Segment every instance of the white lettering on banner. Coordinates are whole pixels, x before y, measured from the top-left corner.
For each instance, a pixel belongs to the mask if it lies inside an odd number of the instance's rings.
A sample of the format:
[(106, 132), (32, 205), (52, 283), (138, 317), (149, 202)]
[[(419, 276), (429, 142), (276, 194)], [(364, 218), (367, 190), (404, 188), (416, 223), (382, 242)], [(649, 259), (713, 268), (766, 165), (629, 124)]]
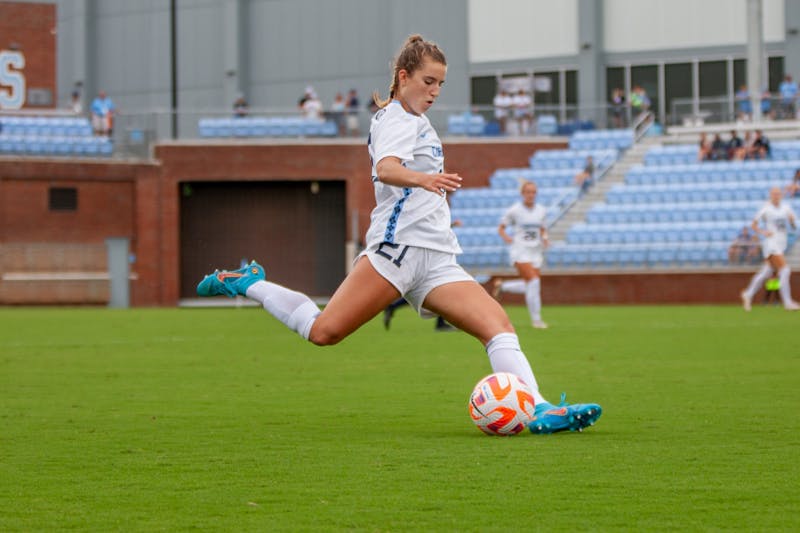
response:
[(25, 66), (25, 56), (19, 51), (0, 50), (0, 109), (7, 109), (12, 110), (21, 109), (25, 102), (26, 84), (24, 75), (22, 71)]

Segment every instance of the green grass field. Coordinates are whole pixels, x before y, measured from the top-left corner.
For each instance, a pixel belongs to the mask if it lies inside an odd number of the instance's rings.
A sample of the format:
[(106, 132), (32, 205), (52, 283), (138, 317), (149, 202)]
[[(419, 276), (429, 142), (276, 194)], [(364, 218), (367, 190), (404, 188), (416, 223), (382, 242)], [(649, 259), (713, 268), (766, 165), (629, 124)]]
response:
[(0, 309), (0, 531), (179, 531), (197, 529), (228, 531), (353, 531), (800, 530), (797, 453), (800, 448), (800, 315), (760, 306), (749, 314), (732, 307), (546, 307), (550, 331), (527, 329), (524, 308), (508, 308), (545, 395), (555, 402), (564, 389), (570, 401), (595, 401), (605, 408), (598, 425), (582, 433), (502, 438), (485, 436), (472, 425), (465, 406), (473, 384), (491, 371), (481, 345), (463, 333), (434, 333), (432, 322), (419, 320), (411, 310), (399, 311), (389, 333), (377, 318), (339, 346), (319, 349), (303, 341), (258, 308), (199, 310)]

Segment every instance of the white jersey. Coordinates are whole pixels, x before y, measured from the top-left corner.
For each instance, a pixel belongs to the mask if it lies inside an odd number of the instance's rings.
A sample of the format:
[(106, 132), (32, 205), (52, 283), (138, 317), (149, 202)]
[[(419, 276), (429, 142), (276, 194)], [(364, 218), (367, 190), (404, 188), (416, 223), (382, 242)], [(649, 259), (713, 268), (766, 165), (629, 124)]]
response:
[(372, 165), (372, 178), (375, 192), (376, 206), (372, 212), (370, 225), (366, 237), (367, 248), (386, 242), (399, 245), (407, 245), (456, 254), (462, 252), (451, 226), (451, 213), (445, 197), (418, 187), (398, 187), (385, 184), (378, 180), (376, 166), (385, 157), (397, 157), (405, 167), (415, 171), (431, 174), (443, 172), (444, 159), (441, 141), (427, 118), (406, 112), (400, 103), (394, 100), (374, 115), (371, 122), (368, 147)]
[(517, 94), (512, 96), (512, 103), (514, 110), (514, 117), (520, 118), (530, 114), (532, 104), (533, 104), (531, 96), (526, 93), (521, 94)]
[(541, 250), (542, 244), (542, 230), (546, 228), (546, 219), (547, 213), (545, 208), (539, 204), (536, 204), (531, 208), (526, 207), (522, 202), (517, 202), (508, 209), (502, 217), (501, 222), (505, 226), (514, 230), (512, 249)]
[(512, 100), (511, 96), (506, 94), (498, 93), (493, 100), (493, 104), (495, 108), (495, 118), (506, 118), (509, 114), (509, 112), (512, 106)]
[(766, 237), (763, 243), (766, 257), (773, 254), (784, 254), (787, 244), (788, 233), (792, 220), (796, 221), (796, 217), (790, 205), (785, 202), (781, 202), (777, 207), (769, 201), (758, 212), (753, 220), (763, 224), (766, 230), (772, 233), (771, 237)]

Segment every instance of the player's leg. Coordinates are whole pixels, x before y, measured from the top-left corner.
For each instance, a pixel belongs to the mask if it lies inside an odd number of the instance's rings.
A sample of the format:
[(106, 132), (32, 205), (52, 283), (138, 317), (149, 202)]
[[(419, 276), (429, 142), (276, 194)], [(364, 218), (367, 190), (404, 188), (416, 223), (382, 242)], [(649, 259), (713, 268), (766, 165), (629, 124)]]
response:
[(773, 270), (777, 273), (780, 283), (779, 294), (785, 309), (794, 311), (800, 309), (800, 305), (792, 299), (791, 294), (790, 282), (791, 270), (785, 259), (784, 255), (780, 254), (775, 254), (769, 257), (769, 261)]
[(428, 292), (423, 304), (425, 308), (440, 315), (460, 329), (474, 336), (484, 344), (494, 372), (508, 372), (519, 376), (532, 390), (536, 404), (536, 417), (528, 428), (535, 433), (549, 433), (566, 430), (580, 430), (595, 423), (603, 411), (598, 404), (580, 404), (568, 405), (563, 402), (558, 407), (551, 404), (542, 396), (530, 365), (521, 349), (518, 338), (504, 309), (476, 283), (468, 281), (460, 281), (441, 285)]
[(541, 277), (540, 270), (533, 263), (525, 262), (517, 262), (515, 266), (523, 279), (525, 280), (525, 298), (533, 327), (539, 329), (546, 329), (548, 326), (542, 321), (541, 312)]
[(475, 337), (486, 347), (494, 372), (509, 372), (517, 375), (534, 390), (534, 396), (537, 401), (544, 401), (538, 391), (538, 385), (528, 361), (520, 349), (518, 339), (508, 316), (498, 302), (489, 296), (481, 286), (473, 281), (458, 281), (441, 285), (431, 290), (425, 298), (423, 304), (424, 308), (441, 316), (456, 327)]
[(748, 286), (741, 293), (741, 297), (745, 311), (751, 311), (752, 299), (765, 282), (772, 274), (772, 267), (768, 257), (760, 269), (753, 275)]
[(366, 258), (361, 258), (339, 287), (323, 312), (307, 295), (265, 280), (264, 269), (255, 263), (234, 271), (216, 272), (205, 277), (198, 286), (197, 291), (200, 296), (226, 295), (231, 297), (239, 294), (260, 302), (266, 310), (285, 325), (313, 343), (320, 345), (328, 345), (337, 343), (380, 312), (400, 295), (399, 291), (376, 271)]
[(336, 344), (374, 317), (399, 297), (400, 293), (392, 284), (379, 274), (367, 257), (362, 257), (338, 288), (324, 309), (315, 320), (310, 331), (309, 340), (315, 344), (322, 345)]
[(526, 280), (520, 278), (516, 279), (501, 280), (503, 279), (495, 280), (494, 291), (498, 297), (500, 293), (505, 292), (515, 294), (525, 294), (526, 286)]
[(393, 318), (394, 312), (399, 308), (408, 305), (408, 301), (401, 297), (397, 299), (390, 304), (384, 309), (383, 318), (383, 324), (385, 329), (387, 330), (390, 328), (391, 322)]

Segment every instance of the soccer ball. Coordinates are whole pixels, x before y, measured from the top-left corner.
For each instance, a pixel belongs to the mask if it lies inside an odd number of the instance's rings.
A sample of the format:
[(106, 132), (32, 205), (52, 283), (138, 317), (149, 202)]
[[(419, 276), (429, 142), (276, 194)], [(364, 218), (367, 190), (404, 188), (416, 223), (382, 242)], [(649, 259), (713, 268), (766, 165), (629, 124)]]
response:
[(487, 376), (478, 382), (470, 397), (468, 408), (471, 419), (480, 430), (489, 435), (514, 435), (524, 430), (534, 417), (534, 399), (530, 388), (517, 376), (511, 373), (499, 372)]

